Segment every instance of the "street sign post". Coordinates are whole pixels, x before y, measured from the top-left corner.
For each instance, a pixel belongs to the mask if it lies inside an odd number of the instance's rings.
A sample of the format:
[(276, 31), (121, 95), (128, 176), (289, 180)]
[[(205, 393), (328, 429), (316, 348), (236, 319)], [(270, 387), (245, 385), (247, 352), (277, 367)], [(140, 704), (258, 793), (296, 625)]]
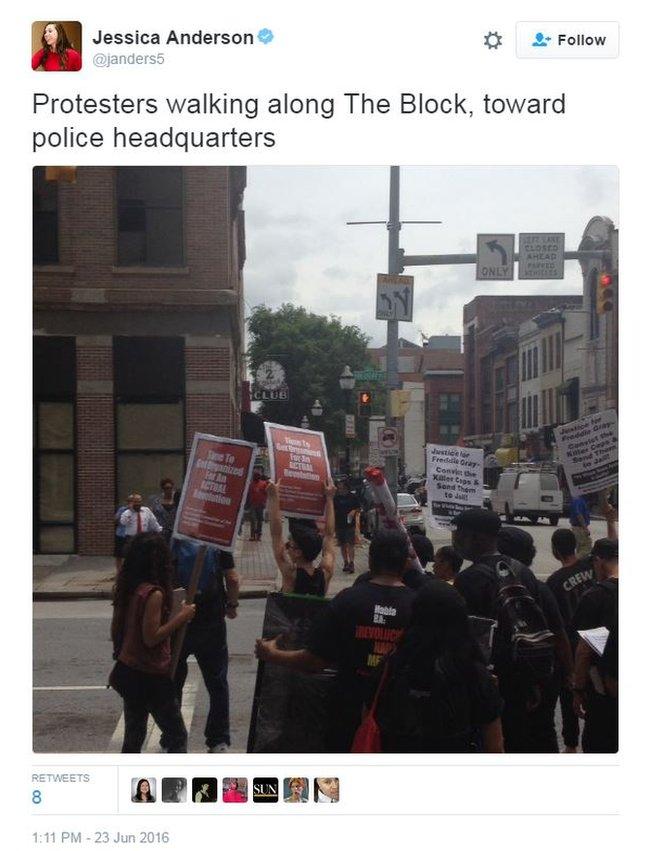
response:
[(413, 313), (414, 276), (404, 275), (392, 275), (379, 273), (377, 279), (376, 320), (390, 320), (411, 322)]
[(514, 234), (477, 234), (477, 241), (476, 280), (508, 281), (514, 279)]
[(345, 437), (352, 439), (356, 437), (355, 418), (354, 414), (345, 414)]
[(397, 457), (399, 453), (399, 432), (397, 428), (393, 427), (383, 427), (378, 430), (377, 436), (379, 452), (383, 458), (392, 457)]
[(562, 280), (564, 276), (564, 255), (565, 233), (519, 233), (519, 242), (518, 279), (523, 280)]

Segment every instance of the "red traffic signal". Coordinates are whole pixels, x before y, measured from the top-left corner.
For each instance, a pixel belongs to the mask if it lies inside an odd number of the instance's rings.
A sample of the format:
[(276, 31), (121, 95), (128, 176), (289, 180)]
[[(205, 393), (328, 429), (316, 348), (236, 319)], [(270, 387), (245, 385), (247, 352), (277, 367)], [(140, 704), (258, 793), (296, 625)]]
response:
[(372, 394), (368, 391), (360, 391), (358, 395), (358, 413), (360, 417), (368, 417), (371, 415), (372, 407)]
[(600, 273), (598, 280), (597, 299), (596, 310), (598, 314), (602, 315), (612, 311), (614, 306), (614, 275), (609, 272), (605, 271)]

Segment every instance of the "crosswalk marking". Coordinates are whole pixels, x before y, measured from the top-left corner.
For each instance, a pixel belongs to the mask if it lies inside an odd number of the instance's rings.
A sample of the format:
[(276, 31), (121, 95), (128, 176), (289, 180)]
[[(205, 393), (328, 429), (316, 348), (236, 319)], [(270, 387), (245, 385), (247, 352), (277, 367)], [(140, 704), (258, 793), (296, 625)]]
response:
[[(189, 737), (196, 706), (196, 699), (200, 677), (198, 666), (191, 664), (192, 659), (188, 659), (189, 667), (188, 676), (183, 691), (182, 715)], [(153, 753), (160, 752), (159, 743), (160, 732), (151, 715), (148, 722), (147, 732), (142, 749), (142, 753)], [(113, 733), (107, 749), (108, 753), (116, 753), (121, 751), (124, 735), (124, 713), (122, 712)]]
[(108, 686), (104, 685), (80, 685), (58, 686), (34, 686), (32, 691), (72, 691), (95, 690), (106, 690)]

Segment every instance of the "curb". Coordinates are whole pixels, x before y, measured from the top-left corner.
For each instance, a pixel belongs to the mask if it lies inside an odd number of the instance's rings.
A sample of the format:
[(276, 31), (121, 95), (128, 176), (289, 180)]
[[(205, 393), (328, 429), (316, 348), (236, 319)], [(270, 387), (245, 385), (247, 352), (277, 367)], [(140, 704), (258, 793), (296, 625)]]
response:
[[(33, 602), (52, 601), (89, 600), (110, 600), (112, 596), (111, 592), (107, 590), (67, 591), (34, 591), (32, 596)], [(265, 599), (271, 591), (260, 589), (258, 590), (245, 590), (240, 592), (239, 599)]]

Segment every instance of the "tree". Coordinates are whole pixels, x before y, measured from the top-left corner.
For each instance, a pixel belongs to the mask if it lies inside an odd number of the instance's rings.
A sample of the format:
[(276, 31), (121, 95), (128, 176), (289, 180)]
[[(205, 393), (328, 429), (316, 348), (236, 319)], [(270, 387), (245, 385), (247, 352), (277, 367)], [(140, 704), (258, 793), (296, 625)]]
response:
[[(345, 413), (356, 413), (356, 390), (350, 394), (349, 407), (345, 392), (340, 389), (339, 378), (346, 363), (354, 371), (370, 365), (367, 350), (369, 339), (357, 326), (343, 325), (338, 317), (317, 315), (290, 304), (284, 304), (275, 311), (261, 304), (254, 308), (248, 322), (250, 341), (248, 352), (249, 368), (254, 377), (257, 366), (267, 359), (277, 359), (285, 368), (289, 390), (289, 401), (264, 402), (259, 412), (265, 420), (299, 427), (304, 414), (309, 418), (311, 428), (324, 432), (330, 453), (345, 445), (344, 424)], [(311, 408), (317, 398), (323, 406), (323, 416), (312, 417)]]

